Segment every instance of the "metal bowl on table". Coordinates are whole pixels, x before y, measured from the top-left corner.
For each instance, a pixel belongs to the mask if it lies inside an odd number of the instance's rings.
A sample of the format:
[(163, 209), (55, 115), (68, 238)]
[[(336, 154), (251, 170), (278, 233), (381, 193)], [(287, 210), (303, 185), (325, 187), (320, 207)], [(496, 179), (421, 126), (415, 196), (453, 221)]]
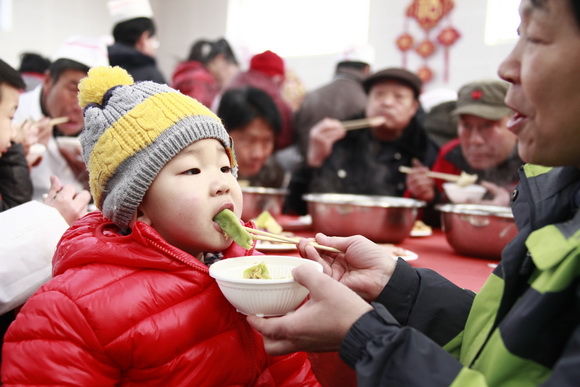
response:
[(362, 235), (376, 242), (383, 243), (398, 243), (408, 236), (417, 218), (419, 208), (425, 206), (424, 202), (412, 199), (384, 196), (323, 193), (315, 193), (302, 196), (308, 204), (308, 211), (311, 216), (314, 230), (333, 236), (341, 236)]
[(243, 201), (243, 205), (242, 220), (247, 221), (256, 217), (263, 211), (268, 211), (274, 217), (281, 214), (285, 197), (288, 194), (286, 189), (259, 187), (242, 187)]
[(441, 213), (442, 227), (448, 242), (457, 253), (467, 256), (497, 260), (501, 259), (501, 253), (504, 247), (514, 238), (518, 231), (510, 207), (470, 204), (446, 204), (436, 207)]

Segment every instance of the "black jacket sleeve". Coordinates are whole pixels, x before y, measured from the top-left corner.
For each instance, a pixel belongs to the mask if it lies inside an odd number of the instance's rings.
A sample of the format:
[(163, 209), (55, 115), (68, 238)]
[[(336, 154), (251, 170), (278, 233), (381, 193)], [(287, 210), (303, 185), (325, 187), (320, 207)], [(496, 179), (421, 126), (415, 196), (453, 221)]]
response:
[(451, 355), (427, 337), (413, 328), (401, 327), (397, 321), (382, 305), (374, 303), (374, 310), (363, 315), (352, 327), (347, 334), (340, 348), (340, 356), (347, 364), (356, 370), (357, 376), (357, 386), (446, 386), (450, 385), (462, 369), (462, 365)]
[(441, 346), (446, 344), (463, 331), (475, 294), (471, 291), (460, 288), (432, 270), (419, 268), (413, 268), (403, 259), (399, 258), (396, 268), (389, 282), (375, 301), (385, 306), (400, 324), (419, 330)]
[(29, 168), (25, 157), (24, 150), (21, 144), (13, 144), (4, 155), (0, 158), (0, 211), (6, 210), (31, 200), (33, 191)]

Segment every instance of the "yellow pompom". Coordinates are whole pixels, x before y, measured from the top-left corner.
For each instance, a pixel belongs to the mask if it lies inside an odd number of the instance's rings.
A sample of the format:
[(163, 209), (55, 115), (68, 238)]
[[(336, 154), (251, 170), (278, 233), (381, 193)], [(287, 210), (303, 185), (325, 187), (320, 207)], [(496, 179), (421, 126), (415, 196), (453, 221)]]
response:
[(78, 87), (79, 91), (78, 97), (79, 105), (83, 108), (90, 103), (95, 103), (102, 104), (103, 97), (106, 91), (115, 86), (120, 85), (130, 85), (134, 83), (134, 81), (130, 74), (124, 69), (118, 66), (113, 67), (109, 67), (99, 66), (90, 69), (87, 76), (81, 80)]

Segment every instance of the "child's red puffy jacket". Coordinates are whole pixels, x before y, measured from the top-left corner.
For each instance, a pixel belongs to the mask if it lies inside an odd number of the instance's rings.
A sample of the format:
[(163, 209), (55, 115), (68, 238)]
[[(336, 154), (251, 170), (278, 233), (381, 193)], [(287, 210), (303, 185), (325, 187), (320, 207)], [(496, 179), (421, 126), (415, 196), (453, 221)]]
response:
[[(66, 232), (57, 249), (53, 263), (53, 278), (28, 300), (6, 335), (3, 351), (2, 377), (5, 385), (146, 386), (318, 386), (305, 353), (299, 353), (278, 357), (271, 357), (265, 353), (261, 336), (247, 324), (245, 316), (238, 313), (222, 295), (215, 280), (208, 275), (208, 267), (190, 255), (168, 244), (148, 225), (138, 221), (130, 235), (122, 236), (110, 230), (114, 226), (96, 211), (78, 221)], [(255, 254), (233, 244), (225, 253), (226, 257)]]

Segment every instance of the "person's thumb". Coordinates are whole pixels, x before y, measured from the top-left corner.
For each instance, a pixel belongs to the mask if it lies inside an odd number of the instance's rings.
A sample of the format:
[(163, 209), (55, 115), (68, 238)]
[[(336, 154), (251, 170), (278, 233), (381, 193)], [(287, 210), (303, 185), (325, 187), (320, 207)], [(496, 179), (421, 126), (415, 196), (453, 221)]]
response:
[(309, 264), (305, 263), (297, 267), (292, 270), (292, 274), (295, 281), (309, 290), (312, 294), (321, 289), (325, 288), (324, 284), (328, 281), (334, 282), (334, 280), (320, 271), (315, 268), (313, 264)]
[(424, 165), (416, 158), (412, 158), (411, 163), (412, 163), (412, 167), (421, 167)]

